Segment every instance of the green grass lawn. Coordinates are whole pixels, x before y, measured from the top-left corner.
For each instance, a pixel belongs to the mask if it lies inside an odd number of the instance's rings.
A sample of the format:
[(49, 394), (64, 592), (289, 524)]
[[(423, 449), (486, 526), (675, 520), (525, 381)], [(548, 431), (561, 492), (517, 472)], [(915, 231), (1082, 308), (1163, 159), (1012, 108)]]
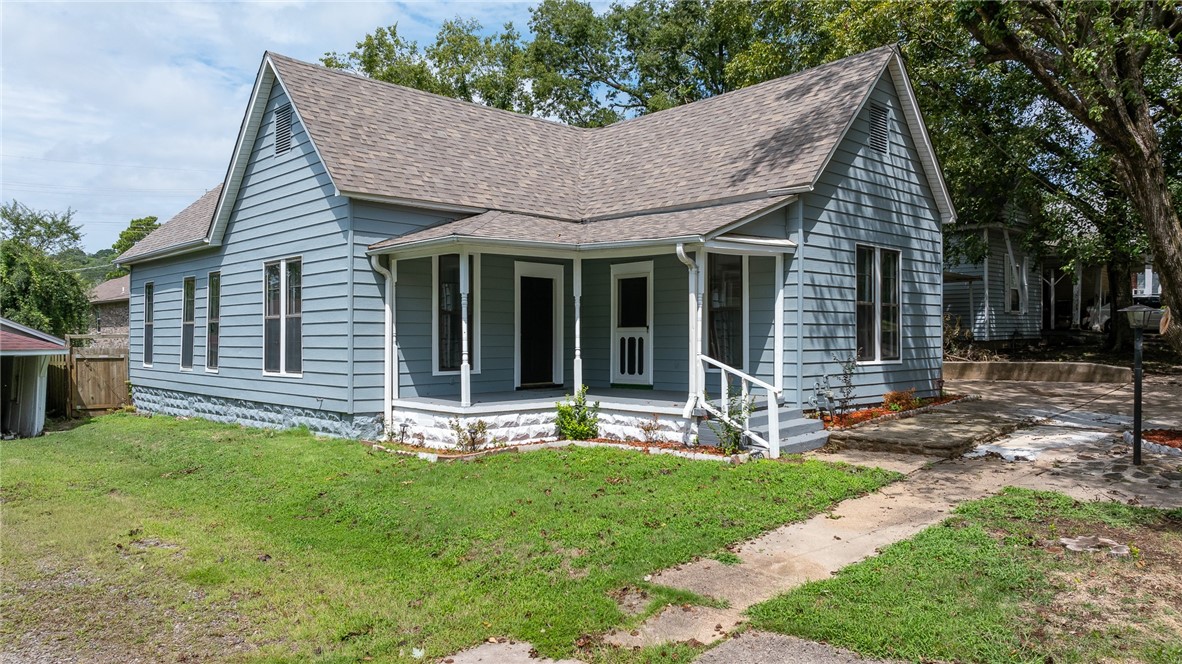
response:
[[(921, 661), (990, 662), (1073, 662), (1136, 661), (1174, 663), (1182, 661), (1182, 510), (1169, 512), (1110, 503), (1080, 503), (1059, 494), (1008, 489), (1000, 495), (960, 506), (950, 520), (886, 549), (876, 557), (841, 570), (833, 579), (812, 583), (750, 609), (753, 627), (829, 642), (872, 656)], [(1093, 534), (1131, 545), (1131, 557), (1065, 551), (1058, 538)]]
[[(475, 462), (435, 464), (373, 451), (355, 442), (165, 418), (116, 414), (36, 439), (4, 442), (0, 451), (5, 621), (0, 636), (10, 647), (32, 633), (66, 646), (140, 649), (162, 659), (202, 650), (254, 660), (394, 661), (441, 656), (494, 637), (528, 640), (547, 656), (571, 655), (579, 637), (628, 623), (608, 593), (623, 586), (644, 586), (644, 575), (697, 557), (719, 554), (725, 545), (828, 509), (837, 501), (870, 491), (898, 477), (892, 473), (808, 461), (758, 462), (737, 466), (609, 449), (568, 449), (492, 456)], [(679, 649), (645, 653), (614, 653), (601, 648), (580, 655), (600, 659), (657, 659)], [(655, 605), (693, 599), (649, 587)]]

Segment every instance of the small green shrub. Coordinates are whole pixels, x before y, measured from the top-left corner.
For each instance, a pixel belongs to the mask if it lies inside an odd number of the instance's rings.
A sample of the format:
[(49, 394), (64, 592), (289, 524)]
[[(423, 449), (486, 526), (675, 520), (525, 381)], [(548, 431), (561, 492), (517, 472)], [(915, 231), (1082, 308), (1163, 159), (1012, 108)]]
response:
[(587, 386), (579, 386), (574, 396), (570, 402), (560, 402), (556, 404), (557, 411), (556, 426), (560, 438), (570, 440), (586, 440), (598, 437), (598, 413), (600, 405), (598, 401), (589, 406), (586, 399)]
[(477, 420), (469, 424), (466, 429), (457, 418), (453, 417), (449, 421), (449, 425), (456, 437), (457, 448), (463, 452), (475, 452), (482, 448), (487, 440), (488, 424), (483, 420)]
[(719, 448), (724, 454), (731, 455), (736, 454), (742, 449), (744, 441), (744, 429), (750, 415), (755, 409), (755, 403), (754, 398), (749, 396), (745, 401), (741, 393), (733, 393), (728, 397), (727, 411), (733, 422), (721, 419), (715, 420), (711, 419), (706, 421), (707, 426), (713, 431), (719, 440)]

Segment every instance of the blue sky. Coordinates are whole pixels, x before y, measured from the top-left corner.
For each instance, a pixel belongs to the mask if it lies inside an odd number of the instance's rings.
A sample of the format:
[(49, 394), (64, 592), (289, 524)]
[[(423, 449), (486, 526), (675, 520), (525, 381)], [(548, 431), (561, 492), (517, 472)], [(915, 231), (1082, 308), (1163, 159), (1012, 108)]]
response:
[(263, 51), (270, 50), (315, 63), (327, 51), (346, 51), (377, 26), (398, 23), (399, 33), (424, 45), (432, 41), (442, 21), (457, 16), (477, 18), (489, 30), (511, 20), (524, 34), (532, 2), (290, 2), (208, 3), (4, 2), (0, 7), (2, 114), (0, 121), (0, 197), (6, 202), (15, 199), (33, 208), (58, 211), (73, 208), (85, 234), (84, 247), (91, 252), (110, 246), (129, 220), (152, 214), (165, 221), (223, 179)]

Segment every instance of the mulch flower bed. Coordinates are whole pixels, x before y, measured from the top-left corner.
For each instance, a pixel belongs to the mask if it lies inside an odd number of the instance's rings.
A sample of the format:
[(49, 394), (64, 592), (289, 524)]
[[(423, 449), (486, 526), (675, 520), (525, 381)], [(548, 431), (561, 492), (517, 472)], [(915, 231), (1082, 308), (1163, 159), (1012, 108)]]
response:
[(963, 399), (965, 395), (945, 395), (945, 396), (922, 399), (917, 400), (916, 405), (900, 410), (892, 410), (883, 406), (868, 407), (855, 410), (836, 418), (825, 416), (821, 418), (826, 430), (844, 429), (860, 425), (873, 420), (886, 418), (895, 419), (906, 413), (913, 413), (922, 409), (943, 405)]
[(1142, 431), (1142, 438), (1157, 444), (1175, 448), (1182, 449), (1182, 429), (1152, 429)]

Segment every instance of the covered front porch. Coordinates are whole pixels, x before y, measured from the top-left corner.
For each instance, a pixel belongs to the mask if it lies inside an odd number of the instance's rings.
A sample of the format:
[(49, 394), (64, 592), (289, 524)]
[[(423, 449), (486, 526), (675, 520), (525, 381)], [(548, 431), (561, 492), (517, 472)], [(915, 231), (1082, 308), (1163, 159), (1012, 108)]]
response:
[[(458, 241), (373, 255), (373, 266), (387, 281), (386, 394), (386, 427), (390, 437), (442, 448), (456, 443), (456, 430), (483, 420), (492, 443), (554, 438), (555, 405), (583, 385), (588, 387), (588, 401), (600, 403), (600, 436), (696, 443), (703, 416), (730, 417), (723, 391), (749, 396), (773, 423), (784, 391), (784, 347), (785, 260), (795, 245), (786, 240), (736, 237), (688, 244), (681, 242), (601, 249), (557, 249)], [(770, 424), (759, 442), (771, 455), (779, 453)]]

